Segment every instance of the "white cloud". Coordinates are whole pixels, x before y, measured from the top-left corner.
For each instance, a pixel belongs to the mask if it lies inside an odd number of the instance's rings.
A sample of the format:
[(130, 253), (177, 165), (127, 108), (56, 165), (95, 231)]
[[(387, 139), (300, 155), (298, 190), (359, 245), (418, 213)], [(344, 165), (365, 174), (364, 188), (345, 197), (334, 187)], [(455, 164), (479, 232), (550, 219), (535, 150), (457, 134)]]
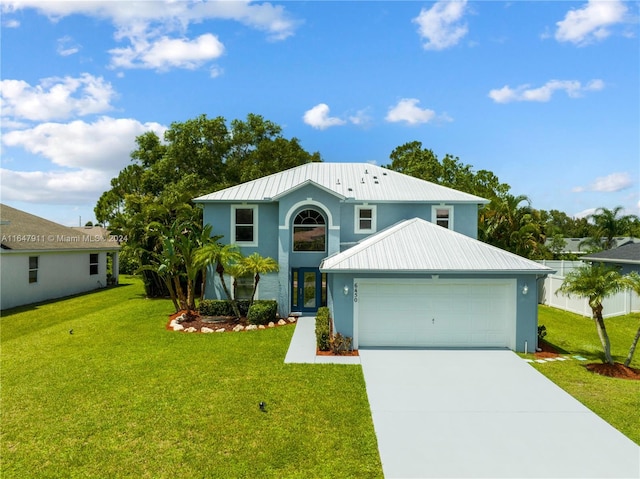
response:
[(563, 42), (570, 42), (581, 46), (602, 40), (610, 35), (608, 27), (624, 21), (627, 8), (622, 1), (616, 0), (600, 1), (602, 0), (589, 0), (589, 2), (578, 9), (570, 10), (562, 21), (557, 22), (557, 29), (555, 35), (556, 40)]
[(305, 123), (317, 129), (323, 130), (330, 127), (335, 126), (346, 124), (345, 120), (335, 117), (330, 117), (329, 115), (330, 109), (328, 105), (324, 103), (320, 103), (304, 113), (303, 119)]
[(58, 39), (57, 42), (57, 53), (62, 56), (69, 56), (77, 53), (80, 49), (79, 45), (77, 45), (70, 36), (65, 36)]
[(6, 28), (17, 28), (20, 26), (20, 22), (19, 21), (14, 19), (10, 19), (2, 22), (2, 26)]
[(292, 35), (299, 22), (293, 19), (283, 7), (265, 3), (259, 4), (246, 0), (200, 2), (202, 1), (125, 2), (121, 1), (83, 2), (25, 0), (20, 2), (4, 3), (1, 8), (5, 14), (32, 7), (54, 21), (69, 15), (76, 14), (108, 20), (115, 26), (115, 40), (129, 42), (125, 47), (111, 49), (113, 67), (128, 68), (182, 68), (193, 69), (221, 55), (224, 49), (219, 39), (211, 33), (204, 34), (195, 39), (190, 39), (185, 36), (190, 24), (213, 19), (220, 19), (239, 22), (252, 28), (266, 32), (270, 40), (282, 40)]
[(37, 154), (48, 159), (58, 166), (70, 168), (83, 168), (116, 173), (130, 162), (130, 152), (136, 148), (135, 138), (148, 130), (154, 131), (162, 138), (166, 128), (157, 123), (141, 123), (132, 119), (116, 119), (108, 117), (103, 117), (93, 123), (88, 123), (79, 120), (68, 123), (44, 123), (29, 129), (12, 131), (4, 134), (2, 138), (3, 144), (9, 147), (20, 147), (32, 154)]
[(3, 201), (21, 201), (38, 203), (61, 204), (95, 203), (97, 197), (110, 188), (110, 177), (99, 171), (93, 170), (84, 170), (68, 172), (17, 171), (0, 168), (0, 179), (3, 185), (2, 194)]
[(515, 88), (505, 86), (499, 89), (494, 89), (489, 92), (488, 96), (497, 103), (506, 103), (520, 101), (525, 101), (548, 102), (556, 91), (565, 91), (568, 96), (572, 98), (580, 97), (584, 93), (590, 91), (596, 91), (604, 89), (605, 83), (599, 79), (590, 80), (584, 87), (579, 81), (573, 80), (551, 80), (541, 87), (533, 88), (527, 84), (521, 85)]
[(581, 186), (575, 187), (571, 191), (577, 193), (586, 191), (603, 192), (611, 193), (612, 192), (618, 192), (630, 188), (634, 183), (634, 182), (630, 174), (626, 172), (618, 172), (605, 176), (596, 178), (588, 187)]
[(2, 101), (2, 116), (11, 119), (20, 119), (36, 121), (44, 121), (69, 118), (73, 116), (101, 113), (112, 109), (111, 101), (116, 95), (111, 85), (102, 78), (85, 73), (78, 77), (50, 78), (42, 79), (39, 85), (33, 86), (22, 80), (0, 80), (0, 97)]
[(182, 39), (172, 39), (165, 36), (151, 42), (146, 39), (134, 39), (132, 47), (114, 49), (110, 50), (112, 57), (112, 63), (114, 67), (131, 68), (141, 68), (163, 70), (173, 68), (196, 69), (205, 63), (222, 55), (224, 51), (224, 47), (217, 37), (211, 34), (204, 34), (194, 40)]
[(421, 9), (420, 14), (412, 20), (419, 25), (419, 34), (425, 41), (422, 47), (427, 50), (442, 50), (455, 45), (467, 34), (468, 30), (467, 25), (460, 21), (464, 15), (466, 6), (466, 0), (461, 1), (439, 1), (430, 9)]
[(429, 109), (422, 109), (417, 106), (421, 102), (417, 99), (409, 98), (403, 98), (396, 105), (390, 108), (385, 119), (389, 122), (406, 122), (412, 125), (423, 123), (427, 123), (436, 118), (436, 115), (434, 111)]
[(353, 124), (359, 126), (365, 126), (371, 123), (372, 121), (371, 115), (369, 114), (370, 108), (366, 108), (357, 111), (352, 115), (349, 116), (349, 121)]

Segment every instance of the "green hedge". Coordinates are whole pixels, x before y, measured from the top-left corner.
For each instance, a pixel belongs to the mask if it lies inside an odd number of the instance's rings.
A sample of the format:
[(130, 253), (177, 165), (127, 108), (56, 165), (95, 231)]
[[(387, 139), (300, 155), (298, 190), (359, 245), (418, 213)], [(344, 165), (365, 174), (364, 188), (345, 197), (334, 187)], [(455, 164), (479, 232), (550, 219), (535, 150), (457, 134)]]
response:
[(247, 315), (247, 320), (252, 324), (265, 325), (272, 321), (275, 321), (277, 313), (277, 302), (273, 300), (262, 300), (260, 301), (254, 301), (253, 305), (249, 309)]
[(328, 307), (320, 307), (317, 312), (315, 329), (317, 348), (321, 351), (329, 351), (330, 347), (330, 311)]
[(199, 311), (200, 315), (205, 316), (235, 316), (230, 301), (226, 300), (202, 300), (199, 305)]

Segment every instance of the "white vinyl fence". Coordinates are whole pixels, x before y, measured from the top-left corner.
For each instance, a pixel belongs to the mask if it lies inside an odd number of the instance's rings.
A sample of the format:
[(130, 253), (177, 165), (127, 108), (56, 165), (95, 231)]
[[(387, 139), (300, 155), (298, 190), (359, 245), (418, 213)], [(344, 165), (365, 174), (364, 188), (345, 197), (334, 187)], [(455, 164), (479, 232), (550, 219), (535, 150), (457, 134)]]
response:
[[(570, 297), (556, 292), (560, 287), (564, 279), (564, 275), (583, 264), (581, 261), (542, 261), (540, 262), (558, 271), (556, 274), (548, 276), (544, 281), (540, 279), (539, 290), (539, 303), (568, 311), (588, 317), (592, 317), (592, 311), (586, 298)], [(629, 289), (617, 294), (617, 295), (606, 298), (603, 302), (603, 314), (604, 318), (624, 315), (633, 312), (640, 312), (640, 297)]]

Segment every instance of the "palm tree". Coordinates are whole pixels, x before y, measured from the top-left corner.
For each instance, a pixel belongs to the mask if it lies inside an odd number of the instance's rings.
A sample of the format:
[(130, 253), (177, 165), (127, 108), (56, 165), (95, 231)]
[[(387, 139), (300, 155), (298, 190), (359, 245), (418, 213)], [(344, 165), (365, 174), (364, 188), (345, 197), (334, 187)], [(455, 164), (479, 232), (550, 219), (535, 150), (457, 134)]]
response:
[(232, 265), (241, 261), (242, 256), (237, 245), (231, 244), (223, 245), (217, 242), (202, 246), (195, 254), (195, 261), (201, 268), (205, 268), (211, 265), (215, 264), (215, 270), (219, 277), (226, 296), (231, 303), (234, 313), (237, 317), (241, 316), (238, 306), (229, 291), (224, 278), (225, 269)]
[(279, 270), (279, 266), (276, 260), (270, 257), (262, 257), (259, 253), (255, 252), (243, 259), (241, 263), (245, 272), (254, 275), (254, 284), (252, 294), (249, 303), (249, 308), (253, 303), (254, 299), (260, 279), (260, 274), (265, 274), (271, 272), (275, 272)]
[(602, 313), (603, 309), (602, 303), (605, 298), (617, 293), (626, 287), (624, 280), (616, 269), (600, 264), (596, 265), (585, 265), (569, 273), (556, 293), (561, 292), (570, 295), (587, 298), (592, 311), (592, 317), (595, 323), (599, 338), (603, 347), (606, 363), (614, 364), (611, 354), (610, 341), (606, 329)]
[[(634, 271), (630, 273), (624, 277), (624, 281), (627, 286), (638, 295), (640, 296), (640, 274)], [(628, 367), (630, 364), (636, 349), (637, 344), (640, 339), (640, 326), (637, 331), (634, 339), (632, 343), (626, 359), (624, 365)]]
[(611, 210), (606, 208), (599, 208), (590, 217), (596, 227), (593, 237), (586, 241), (590, 244), (599, 245), (600, 249), (610, 249), (615, 247), (614, 237), (629, 234), (633, 221), (639, 218), (634, 215), (626, 215), (618, 217), (618, 215), (623, 209), (620, 205)]

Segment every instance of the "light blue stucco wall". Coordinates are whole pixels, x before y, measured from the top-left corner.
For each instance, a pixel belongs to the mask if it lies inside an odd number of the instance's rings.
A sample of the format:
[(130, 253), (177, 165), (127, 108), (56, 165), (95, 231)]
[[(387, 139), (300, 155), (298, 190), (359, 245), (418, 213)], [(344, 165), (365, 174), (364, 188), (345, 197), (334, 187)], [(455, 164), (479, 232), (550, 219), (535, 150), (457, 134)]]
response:
[[(535, 275), (484, 275), (480, 274), (460, 275), (447, 275), (439, 274), (439, 278), (443, 280), (450, 279), (515, 279), (516, 283), (515, 319), (516, 323), (515, 330), (515, 351), (524, 352), (526, 340), (529, 353), (533, 351), (537, 343), (538, 308), (537, 299), (537, 283)], [(395, 274), (390, 272), (388, 273), (348, 273), (330, 274), (328, 279), (329, 289), (329, 304), (336, 331), (346, 336), (354, 337), (354, 317), (353, 286), (355, 278), (387, 278), (408, 279), (429, 278), (430, 275)], [(521, 292), (526, 282), (529, 292), (524, 296)], [(344, 296), (343, 289), (346, 284), (349, 288), (349, 294)]]
[[(291, 297), (290, 292), (291, 268), (309, 267), (317, 268), (325, 257), (349, 248), (369, 235), (355, 233), (355, 207), (366, 203), (342, 198), (314, 185), (309, 184), (295, 190), (275, 201), (242, 204), (258, 205), (258, 245), (254, 247), (241, 247), (242, 254), (248, 255), (256, 251), (262, 255), (272, 257), (278, 261), (280, 269), (278, 273), (263, 276), (259, 286), (258, 295), (259, 299), (277, 299), (281, 316), (290, 313)], [(292, 223), (297, 213), (306, 208), (315, 208), (324, 215), (327, 222), (327, 247), (324, 253), (292, 252)], [(376, 206), (376, 233), (400, 221), (416, 217), (431, 221), (432, 207), (441, 203), (369, 203)], [(213, 235), (224, 235), (221, 241), (225, 243), (230, 242), (232, 225), (231, 210), (234, 203), (228, 202), (204, 203), (203, 222), (213, 225)], [(453, 204), (453, 220), (453, 230), (477, 239), (478, 204)], [(225, 298), (214, 270), (208, 273), (207, 287), (205, 296), (209, 298)], [(343, 298), (341, 293), (336, 298)]]

